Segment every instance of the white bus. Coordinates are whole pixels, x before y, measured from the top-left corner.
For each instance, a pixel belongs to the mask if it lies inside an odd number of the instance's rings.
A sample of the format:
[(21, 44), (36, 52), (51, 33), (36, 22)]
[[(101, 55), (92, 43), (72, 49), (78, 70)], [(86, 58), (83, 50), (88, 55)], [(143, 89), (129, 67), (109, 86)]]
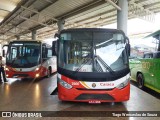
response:
[(128, 57), (130, 52), (129, 46), (129, 42), (123, 31), (114, 29), (85, 28), (78, 28), (76, 29), (70, 29), (62, 30), (59, 35), (58, 44), (58, 58), (57, 62), (58, 67), (57, 71), (58, 73), (57, 78), (58, 76), (58, 96), (60, 100), (65, 101), (74, 101), (94, 103), (109, 102), (120, 102), (129, 100), (130, 96), (130, 80), (129, 82), (130, 73)]
[[(6, 77), (9, 78), (38, 78), (46, 76), (49, 77), (52, 73), (57, 71), (57, 68), (56, 56), (52, 56), (52, 46), (50, 46), (47, 44), (37, 41), (14, 41), (9, 43), (7, 52), (6, 53), (6, 67), (5, 65)], [(4, 51), (3, 53), (5, 53)], [(4, 57), (4, 54), (3, 55)]]

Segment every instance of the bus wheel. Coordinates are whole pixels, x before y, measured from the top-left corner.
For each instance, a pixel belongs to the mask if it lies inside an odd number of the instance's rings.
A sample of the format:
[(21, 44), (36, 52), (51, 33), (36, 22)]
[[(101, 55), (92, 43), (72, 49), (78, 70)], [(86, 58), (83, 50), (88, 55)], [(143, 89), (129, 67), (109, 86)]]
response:
[(141, 90), (142, 89), (144, 88), (144, 79), (142, 74), (140, 72), (137, 76), (137, 80), (138, 86)]
[(51, 75), (51, 67), (49, 67), (47, 71), (47, 77), (48, 79)]

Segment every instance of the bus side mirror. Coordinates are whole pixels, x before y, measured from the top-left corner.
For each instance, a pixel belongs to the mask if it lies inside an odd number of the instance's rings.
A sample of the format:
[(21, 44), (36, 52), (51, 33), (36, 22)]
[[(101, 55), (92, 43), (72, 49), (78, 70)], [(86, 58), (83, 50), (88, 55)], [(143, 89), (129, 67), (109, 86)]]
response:
[(54, 38), (59, 38), (59, 34), (57, 33), (55, 33)]
[(129, 38), (127, 37), (126, 36), (126, 41), (127, 45), (126, 43), (126, 48), (128, 56), (130, 56), (130, 54), (131, 50), (129, 49), (131, 49), (130, 44)]
[(57, 41), (53, 41), (52, 44), (52, 56), (56, 56), (57, 54)]
[(5, 57), (5, 50), (2, 51), (2, 56)]
[(8, 50), (8, 45), (3, 45), (2, 49), (3, 51), (2, 52), (2, 56), (5, 57), (6, 57), (6, 53)]
[(127, 44), (127, 51), (129, 57), (130, 55), (130, 44)]

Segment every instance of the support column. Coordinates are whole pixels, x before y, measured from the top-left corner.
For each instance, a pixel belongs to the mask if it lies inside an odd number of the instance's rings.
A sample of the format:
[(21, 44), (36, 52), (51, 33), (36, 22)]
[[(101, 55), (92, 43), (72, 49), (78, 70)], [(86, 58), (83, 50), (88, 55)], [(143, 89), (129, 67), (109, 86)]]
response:
[(64, 29), (64, 25), (65, 23), (64, 19), (62, 19), (57, 22), (58, 28), (58, 33), (60, 33), (60, 31)]
[(32, 40), (36, 40), (36, 33), (37, 33), (35, 29), (33, 32), (32, 30)]
[(0, 46), (0, 55), (1, 57), (3, 53), (2, 52), (2, 47), (3, 45), (1, 41)]
[(117, 10), (117, 29), (123, 30), (127, 37), (127, 27), (128, 13), (128, 0), (119, 0), (118, 3), (118, 5), (121, 9), (121, 11)]

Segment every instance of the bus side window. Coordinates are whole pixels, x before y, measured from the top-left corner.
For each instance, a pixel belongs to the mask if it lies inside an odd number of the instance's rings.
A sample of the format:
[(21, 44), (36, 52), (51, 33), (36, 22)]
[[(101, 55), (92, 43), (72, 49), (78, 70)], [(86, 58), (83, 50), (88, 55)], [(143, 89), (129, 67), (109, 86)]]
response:
[(144, 57), (142, 58), (148, 58), (148, 54), (144, 54)]
[(154, 58), (160, 58), (160, 52), (154, 54)]
[(145, 54), (144, 57), (145, 58), (149, 59), (147, 58), (153, 58), (153, 54), (151, 52), (150, 54)]
[(47, 55), (48, 59), (50, 57), (52, 57), (52, 49), (49, 49), (48, 47), (47, 51), (48, 51)]
[(42, 49), (42, 58), (46, 58), (46, 51), (45, 53), (46, 48), (43, 44)]

